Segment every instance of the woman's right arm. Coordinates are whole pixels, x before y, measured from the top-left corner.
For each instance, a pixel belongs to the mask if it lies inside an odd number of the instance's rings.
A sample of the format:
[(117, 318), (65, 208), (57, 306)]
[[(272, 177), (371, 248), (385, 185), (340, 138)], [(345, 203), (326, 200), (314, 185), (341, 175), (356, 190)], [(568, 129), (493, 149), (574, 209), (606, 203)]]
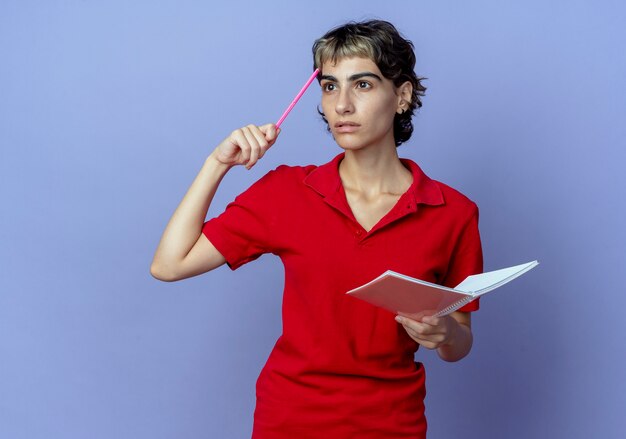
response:
[(232, 132), (209, 156), (168, 223), (155, 253), (150, 272), (156, 278), (163, 281), (175, 281), (191, 277), (214, 269), (227, 262), (222, 255), (202, 233), (202, 228), (211, 202), (222, 179), (229, 169), (236, 165), (245, 165), (248, 170), (256, 163), (275, 142), (279, 132), (273, 123), (261, 126), (250, 125)]

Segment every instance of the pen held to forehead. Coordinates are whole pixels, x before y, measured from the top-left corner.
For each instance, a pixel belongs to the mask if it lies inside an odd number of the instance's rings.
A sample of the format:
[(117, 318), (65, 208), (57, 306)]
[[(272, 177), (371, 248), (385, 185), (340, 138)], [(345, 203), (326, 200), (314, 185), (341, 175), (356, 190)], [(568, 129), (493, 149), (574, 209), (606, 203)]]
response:
[(319, 73), (319, 67), (312, 74), (305, 84), (282, 115), (276, 124), (276, 127), (279, 128), (282, 123), (293, 108)]

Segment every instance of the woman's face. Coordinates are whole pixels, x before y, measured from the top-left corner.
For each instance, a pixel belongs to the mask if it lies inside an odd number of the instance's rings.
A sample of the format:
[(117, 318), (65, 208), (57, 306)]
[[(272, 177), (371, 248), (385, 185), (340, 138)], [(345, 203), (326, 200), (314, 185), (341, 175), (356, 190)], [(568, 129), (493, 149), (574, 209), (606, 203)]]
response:
[(384, 77), (374, 62), (367, 58), (354, 57), (341, 59), (335, 63), (328, 61), (323, 64), (321, 80), (322, 96), (322, 108), (334, 138), (340, 147), (347, 150), (358, 150), (368, 148), (390, 146), (395, 148), (393, 129), (394, 116), (401, 108), (403, 93), (392, 82)]

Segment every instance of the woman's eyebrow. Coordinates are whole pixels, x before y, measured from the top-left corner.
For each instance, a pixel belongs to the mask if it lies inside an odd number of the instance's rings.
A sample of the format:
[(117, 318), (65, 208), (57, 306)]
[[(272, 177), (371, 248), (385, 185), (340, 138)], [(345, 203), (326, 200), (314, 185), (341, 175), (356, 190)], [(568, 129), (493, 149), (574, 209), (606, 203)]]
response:
[[(358, 73), (351, 75), (348, 79), (348, 81), (355, 81), (365, 77), (371, 77), (375, 78), (381, 82), (382, 82), (382, 78), (378, 75), (371, 72), (360, 72), (362, 73)], [(337, 82), (337, 78), (331, 75), (322, 75), (320, 79), (321, 80), (327, 80), (335, 82)]]
[(364, 77), (371, 77), (375, 78), (379, 81), (382, 82), (382, 78), (379, 76), (371, 72), (361, 72), (363, 73), (358, 73), (353, 75), (348, 78), (349, 81), (355, 81)]

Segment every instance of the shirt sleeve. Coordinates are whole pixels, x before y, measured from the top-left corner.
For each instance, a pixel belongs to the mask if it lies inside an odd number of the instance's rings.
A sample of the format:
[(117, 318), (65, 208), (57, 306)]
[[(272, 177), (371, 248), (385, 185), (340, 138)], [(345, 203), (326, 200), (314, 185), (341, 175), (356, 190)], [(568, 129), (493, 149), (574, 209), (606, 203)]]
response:
[(273, 231), (275, 227), (279, 210), (277, 198), (280, 191), (279, 177), (275, 169), (267, 174), (238, 196), (228, 205), (223, 213), (216, 217), (205, 222), (201, 231), (224, 257), (229, 267), (234, 270), (266, 253), (271, 253), (275, 250), (272, 241)]
[[(464, 280), (468, 276), (481, 273), (483, 272), (483, 260), (482, 249), (478, 225), (478, 221), (479, 215), (477, 206), (474, 203), (472, 213), (464, 228), (459, 236), (452, 255), (446, 276), (444, 280), (443, 285), (450, 287), (454, 287)], [(471, 312), (479, 309), (479, 299), (477, 299), (459, 309), (459, 311), (466, 312)]]

